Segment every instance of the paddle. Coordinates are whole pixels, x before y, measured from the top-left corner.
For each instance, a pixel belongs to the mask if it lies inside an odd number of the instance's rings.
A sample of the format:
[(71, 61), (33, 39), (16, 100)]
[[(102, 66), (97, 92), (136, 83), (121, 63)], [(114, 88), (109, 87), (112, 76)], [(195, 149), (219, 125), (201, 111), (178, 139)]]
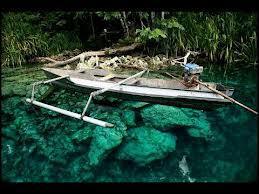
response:
[(217, 90), (213, 88), (212, 88), (208, 85), (196, 79), (194, 81), (206, 87), (212, 91), (224, 97), (225, 98), (226, 98), (232, 102), (244, 108), (253, 113), (257, 115), (259, 113), (254, 110), (239, 102), (232, 98)]
[[(194, 79), (194, 81), (204, 86), (210, 90), (220, 95), (234, 103), (244, 108), (253, 113), (257, 115), (259, 113), (254, 110), (239, 102), (232, 98), (217, 90), (202, 82), (196, 79)], [(167, 72), (166, 73), (166, 74), (178, 80), (179, 82), (180, 80), (176, 77)]]

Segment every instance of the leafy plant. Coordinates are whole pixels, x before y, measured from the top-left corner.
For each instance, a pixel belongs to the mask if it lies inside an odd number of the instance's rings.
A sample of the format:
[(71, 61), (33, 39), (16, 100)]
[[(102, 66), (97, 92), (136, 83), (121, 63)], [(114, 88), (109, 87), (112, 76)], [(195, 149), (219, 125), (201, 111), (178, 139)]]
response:
[(136, 33), (139, 34), (139, 37), (137, 37), (137, 40), (141, 41), (146, 43), (146, 42), (150, 40), (150, 41), (155, 40), (157, 42), (162, 39), (163, 39), (167, 37), (167, 35), (163, 30), (156, 28), (153, 30), (152, 31), (149, 27), (144, 29), (142, 30), (143, 29), (138, 29), (137, 28)]
[(256, 54), (256, 24), (255, 15), (251, 14), (234, 12), (214, 13), (202, 12), (197, 13), (193, 12), (176, 12), (174, 13), (167, 14), (168, 18), (164, 19), (156, 17), (154, 25), (154, 28), (159, 29), (166, 34), (166, 38), (160, 38), (157, 44), (158, 50), (154, 45), (150, 43), (152, 39), (148, 37), (152, 30), (149, 26), (144, 28), (141, 24), (141, 30), (137, 30), (136, 32), (138, 36), (137, 40), (140, 40), (147, 45), (147, 51), (154, 50), (165, 53), (167, 56), (170, 55), (176, 56), (180, 53), (182, 56), (188, 50), (198, 51), (205, 54), (211, 62), (220, 62), (224, 64), (230, 64), (237, 61), (245, 61), (255, 63), (257, 59)]
[(79, 48), (83, 47), (82, 46), (82, 44), (79, 38), (75, 33), (67, 32), (61, 32), (63, 33), (58, 33), (51, 37), (50, 36), (49, 43), (49, 52), (52, 54), (57, 54), (63, 51), (64, 50), (71, 50)]
[(40, 30), (29, 23), (27, 17), (27, 22), (22, 16), (22, 15), (11, 13), (8, 14), (3, 16), (3, 25), (4, 27), (1, 35), (2, 41), (3, 55), (1, 59), (2, 61), (2, 66), (13, 66), (20, 65), (25, 62), (29, 58), (34, 56), (41, 55), (45, 54), (48, 49), (47, 38), (46, 34), (40, 32)]
[[(14, 67), (19, 66), (26, 62), (30, 59), (36, 56), (43, 56), (51, 54), (56, 54), (64, 50), (68, 50), (82, 47), (81, 41), (76, 34), (66, 31), (60, 32), (55, 34), (48, 32), (44, 32), (43, 29), (48, 30), (48, 27), (53, 28), (53, 25), (46, 25), (48, 22), (44, 21), (41, 22), (42, 15), (29, 12), (25, 12), (17, 13), (10, 12), (3, 14), (1, 40), (2, 38), (2, 59), (1, 57), (2, 66), (10, 66)], [(54, 23), (59, 26), (64, 25), (63, 20), (59, 20), (53, 17), (58, 15), (62, 18), (60, 15), (62, 13), (58, 12), (54, 14), (49, 14), (48, 18), (49, 23)]]
[(96, 12), (97, 16), (102, 17), (105, 21), (120, 19), (121, 16), (120, 12)]

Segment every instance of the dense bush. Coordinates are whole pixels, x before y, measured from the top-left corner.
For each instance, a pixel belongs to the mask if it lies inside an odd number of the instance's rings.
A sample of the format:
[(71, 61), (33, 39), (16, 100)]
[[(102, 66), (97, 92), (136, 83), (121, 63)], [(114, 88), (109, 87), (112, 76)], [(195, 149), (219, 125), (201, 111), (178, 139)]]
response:
[(82, 46), (82, 44), (79, 38), (75, 33), (67, 32), (61, 32), (63, 33), (58, 33), (51, 37), (49, 41), (49, 46), (50, 50), (53, 54), (57, 54), (63, 51), (64, 50), (72, 50), (83, 47)]
[(117, 12), (92, 12), (82, 11), (80, 12), (36, 12), (38, 13), (28, 12), (4, 13), (2, 18), (2, 46), (3, 50), (2, 55), (2, 66), (13, 66), (20, 65), (35, 56), (42, 56), (60, 53), (64, 50), (83, 49), (98, 49), (116, 42), (120, 44), (131, 44), (134, 40), (144, 43), (144, 52), (149, 55), (153, 55), (161, 53), (170, 56), (184, 55), (187, 50), (199, 51), (201, 53), (211, 61), (224, 64), (231, 64), (237, 62), (244, 62), (254, 64), (257, 62), (256, 14), (251, 13), (233, 12), (218, 12), (214, 13), (198, 12), (127, 12), (123, 11)]
[[(241, 61), (255, 63), (257, 59), (256, 56), (256, 18), (255, 14), (239, 13), (234, 12), (216, 13), (205, 13), (178, 12), (170, 14), (166, 14), (166, 18), (155, 17), (153, 28), (147, 27), (135, 30), (138, 35), (138, 40), (145, 42), (149, 49), (147, 49), (150, 54), (157, 52), (162, 52), (167, 55), (177, 55), (180, 51), (180, 55), (186, 52), (186, 50), (192, 50), (204, 53), (210, 61), (217, 62), (229, 63)], [(157, 41), (154, 44), (154, 33)]]
[(81, 43), (77, 35), (73, 32), (69, 32), (63, 30), (59, 32), (48, 31), (48, 27), (54, 29), (50, 26), (52, 21), (60, 26), (62, 21), (54, 21), (49, 18), (47, 20), (49, 20), (48, 26), (47, 25), (46, 19), (41, 21), (43, 15), (27, 12), (19, 12), (15, 13), (4, 13), (2, 19), (2, 32), (1, 36), (2, 40), (2, 55), (1, 60), (2, 66), (10, 66), (14, 67), (23, 63), (27, 62), (31, 58), (38, 56), (43, 56), (52, 54), (56, 54), (64, 50), (69, 50), (82, 47)]
[(11, 13), (4, 15), (2, 22), (3, 27), (2, 30), (2, 46), (3, 50), (2, 55), (2, 66), (11, 66), (20, 65), (25, 62), (27, 58), (39, 55), (45, 54), (48, 49), (47, 39), (47, 35), (39, 30), (41, 29), (36, 26), (32, 24), (34, 19), (31, 14), (31, 18), (26, 17), (24, 13), (18, 14)]

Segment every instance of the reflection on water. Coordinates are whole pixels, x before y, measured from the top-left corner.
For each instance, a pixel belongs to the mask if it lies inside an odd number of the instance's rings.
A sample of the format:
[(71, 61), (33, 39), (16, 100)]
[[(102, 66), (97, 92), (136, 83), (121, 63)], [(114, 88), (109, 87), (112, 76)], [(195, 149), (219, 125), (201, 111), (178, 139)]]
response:
[[(13, 73), (2, 73), (2, 108), (1, 112), (2, 130), (2, 176), (4, 180), (15, 182), (62, 182), (66, 181), (77, 182), (190, 182), (216, 182), (249, 181), (256, 179), (256, 149), (257, 145), (256, 116), (236, 105), (232, 105), (209, 112), (184, 108), (180, 108), (136, 102), (124, 101), (113, 98), (105, 98), (97, 100), (88, 108), (90, 116), (117, 124), (115, 128), (102, 128), (43, 109), (30, 106), (24, 102), (25, 98), (30, 96), (31, 89), (30, 84), (37, 80), (45, 79), (43, 73), (39, 70), (30, 71), (21, 69)], [(256, 71), (249, 69), (229, 71), (223, 77), (224, 71), (206, 68), (201, 80), (219, 82), (235, 88), (234, 98), (255, 109), (256, 105)], [(45, 102), (69, 110), (80, 113), (88, 97), (80, 94), (59, 89), (46, 99)], [(47, 87), (42, 87), (40, 93), (46, 91)]]

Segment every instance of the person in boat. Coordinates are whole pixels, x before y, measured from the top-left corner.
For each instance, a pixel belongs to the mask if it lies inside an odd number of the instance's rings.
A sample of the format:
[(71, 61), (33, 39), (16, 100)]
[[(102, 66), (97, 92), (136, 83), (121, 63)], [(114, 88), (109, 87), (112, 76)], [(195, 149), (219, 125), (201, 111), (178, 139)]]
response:
[(203, 67), (196, 64), (188, 63), (186, 63), (184, 68), (183, 79), (184, 83), (187, 87), (191, 87), (197, 85), (197, 82), (195, 82), (195, 78), (196, 79), (198, 80), (201, 73), (202, 73), (203, 69)]

